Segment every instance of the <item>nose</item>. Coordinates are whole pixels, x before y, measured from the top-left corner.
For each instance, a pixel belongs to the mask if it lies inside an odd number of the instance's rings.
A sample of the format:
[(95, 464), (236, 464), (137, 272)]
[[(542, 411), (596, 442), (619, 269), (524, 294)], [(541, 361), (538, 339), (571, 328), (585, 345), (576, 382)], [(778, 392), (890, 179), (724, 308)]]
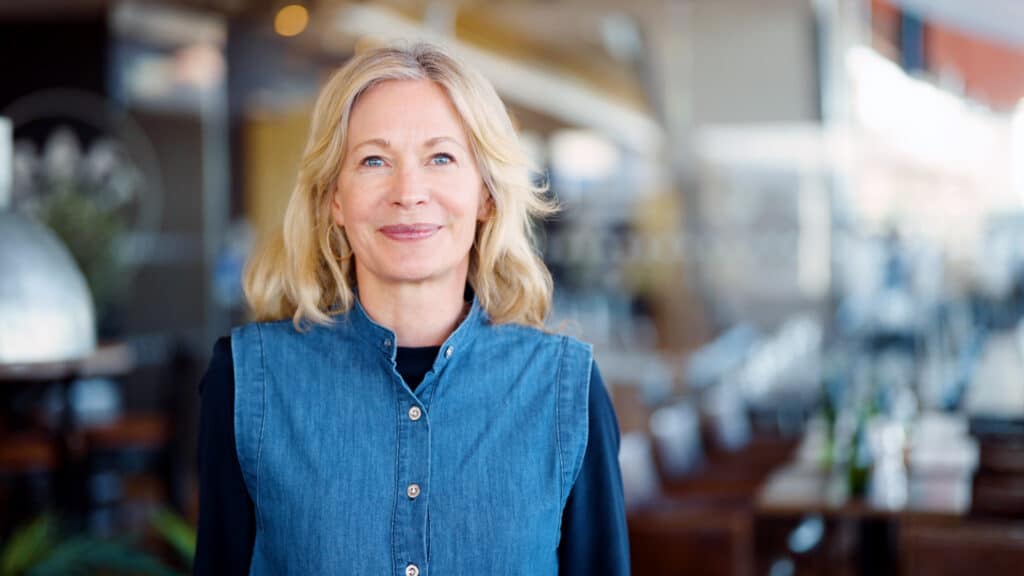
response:
[(408, 208), (424, 204), (428, 201), (430, 196), (428, 188), (417, 167), (414, 165), (404, 167), (398, 174), (392, 190), (392, 204), (399, 207)]

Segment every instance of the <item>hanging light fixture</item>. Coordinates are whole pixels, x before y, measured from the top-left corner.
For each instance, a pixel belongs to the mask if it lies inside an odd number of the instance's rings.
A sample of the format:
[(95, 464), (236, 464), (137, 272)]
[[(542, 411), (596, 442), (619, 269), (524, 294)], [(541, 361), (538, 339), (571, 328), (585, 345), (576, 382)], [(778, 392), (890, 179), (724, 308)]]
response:
[(302, 33), (307, 27), (309, 20), (309, 14), (307, 8), (300, 4), (289, 4), (279, 9), (275, 17), (274, 24), (275, 33), (285, 37), (293, 37)]
[(0, 272), (0, 366), (60, 362), (81, 359), (91, 354), (96, 349), (95, 316), (92, 298), (84, 277), (66, 248), (52, 231), (28, 217), (9, 210), (12, 163), (11, 145), (12, 129), (10, 121), (0, 117)]

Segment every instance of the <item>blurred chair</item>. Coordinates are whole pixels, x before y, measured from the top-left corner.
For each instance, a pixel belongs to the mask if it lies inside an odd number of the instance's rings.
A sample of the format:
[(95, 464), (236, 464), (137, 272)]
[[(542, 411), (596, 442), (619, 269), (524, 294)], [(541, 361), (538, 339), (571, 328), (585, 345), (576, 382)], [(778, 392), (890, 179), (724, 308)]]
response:
[[(737, 417), (736, 411), (721, 411), (714, 415), (702, 415), (695, 400), (685, 399), (657, 408), (649, 420), (650, 436), (636, 431), (623, 438), (621, 462), (626, 487), (633, 573), (640, 575), (753, 575), (754, 550), (753, 511), (754, 496), (764, 477), (779, 463), (789, 457), (794, 443), (746, 436), (741, 444), (722, 441), (719, 432), (723, 424), (714, 419)], [(741, 408), (737, 416), (746, 418)]]
[(741, 388), (736, 378), (727, 376), (715, 386), (705, 392), (702, 408), (712, 426), (713, 432), (712, 440), (724, 451), (731, 452), (739, 450), (748, 445), (751, 439), (752, 431), (745, 401)]
[(623, 434), (620, 444), (619, 459), (622, 476), (625, 502), (627, 509), (635, 509), (653, 502), (660, 494), (659, 481), (650, 437), (643, 432), (636, 431)]
[(685, 366), (686, 383), (695, 390), (705, 389), (720, 381), (723, 376), (733, 372), (743, 365), (757, 344), (760, 336), (751, 325), (739, 324), (732, 327), (710, 343), (703, 346), (688, 357)]
[(701, 444), (700, 417), (698, 411), (693, 402), (684, 400), (656, 409), (650, 417), (650, 429), (661, 475), (670, 480), (677, 480), (695, 472), (703, 462), (703, 449)]
[(142, 528), (150, 512), (163, 507), (169, 492), (171, 427), (167, 416), (160, 414), (131, 414), (122, 416), (112, 422), (85, 427), (84, 432), (88, 454), (86, 468), (90, 505), (90, 526), (96, 533), (114, 533), (123, 526), (133, 529)]

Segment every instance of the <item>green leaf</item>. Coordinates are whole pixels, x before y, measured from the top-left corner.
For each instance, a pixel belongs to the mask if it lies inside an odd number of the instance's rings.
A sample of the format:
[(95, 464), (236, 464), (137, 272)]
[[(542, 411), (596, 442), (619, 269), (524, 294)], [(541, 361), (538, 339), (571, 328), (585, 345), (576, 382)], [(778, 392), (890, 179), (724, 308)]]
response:
[(16, 531), (4, 547), (0, 559), (0, 575), (7, 576), (13, 576), (25, 573), (31, 566), (47, 555), (54, 546), (56, 538), (56, 529), (54, 520), (51, 516), (43, 514), (37, 518), (28, 525)]
[(158, 512), (151, 518), (150, 522), (156, 532), (168, 542), (188, 565), (192, 564), (195, 554), (197, 536), (195, 529), (188, 524), (181, 516), (169, 510), (164, 509)]

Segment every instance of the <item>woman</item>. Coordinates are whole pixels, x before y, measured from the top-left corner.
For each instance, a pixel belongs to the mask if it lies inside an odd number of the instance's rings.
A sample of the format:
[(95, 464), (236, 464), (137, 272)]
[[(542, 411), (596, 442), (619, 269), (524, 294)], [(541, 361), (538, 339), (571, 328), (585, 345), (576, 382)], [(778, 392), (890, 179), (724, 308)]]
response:
[(201, 385), (200, 510), (196, 574), (390, 574), (403, 575), (628, 573), (628, 557), (615, 415), (588, 345), (541, 330), (551, 302), (551, 276), (532, 248), (531, 219), (553, 212), (541, 189), (532, 185), (524, 156), (505, 108), (488, 82), (437, 47), (421, 44), (406, 48), (380, 48), (356, 56), (331, 78), (317, 99), (308, 141), (280, 236), (250, 263), (245, 280), (246, 296), (259, 321), (233, 330), (230, 339), (221, 339)]

